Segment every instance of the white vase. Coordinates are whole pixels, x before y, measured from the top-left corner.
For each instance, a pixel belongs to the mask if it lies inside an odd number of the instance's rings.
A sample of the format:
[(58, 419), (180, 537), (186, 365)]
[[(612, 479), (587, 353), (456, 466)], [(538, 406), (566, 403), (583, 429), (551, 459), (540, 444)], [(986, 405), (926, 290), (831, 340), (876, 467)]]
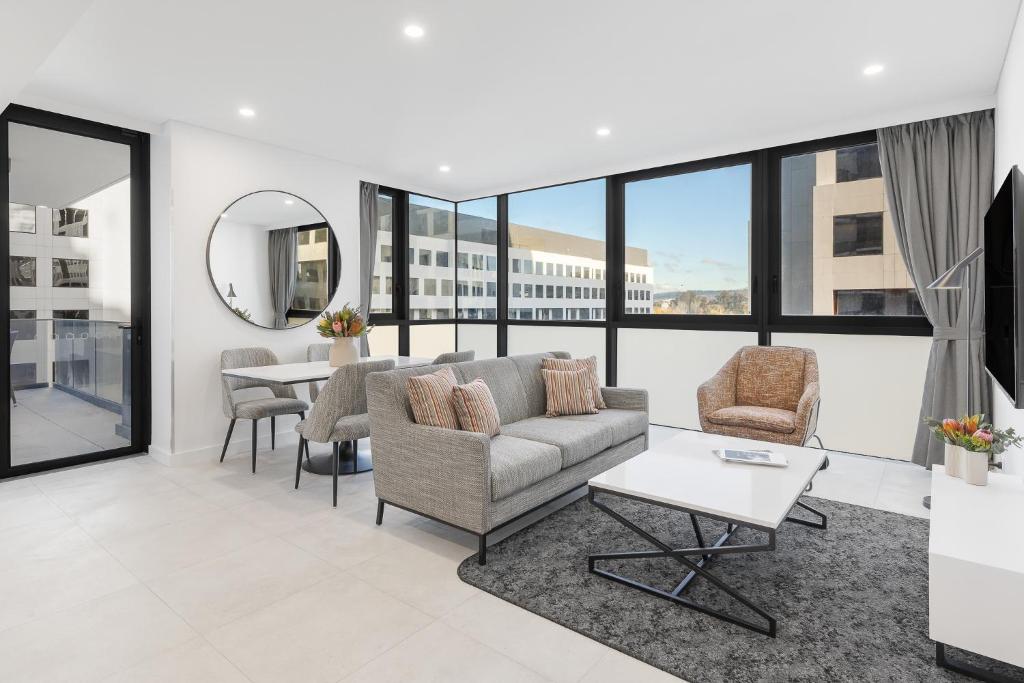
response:
[(337, 367), (358, 362), (360, 356), (359, 341), (358, 337), (336, 337), (329, 351), (329, 365), (332, 367)]
[(983, 486), (987, 484), (989, 464), (989, 452), (980, 452), (964, 451), (964, 457), (963, 478), (966, 483), (974, 485)]
[(952, 477), (962, 477), (966, 450), (961, 447), (953, 444), (945, 443), (945, 460), (944, 464), (946, 474)]

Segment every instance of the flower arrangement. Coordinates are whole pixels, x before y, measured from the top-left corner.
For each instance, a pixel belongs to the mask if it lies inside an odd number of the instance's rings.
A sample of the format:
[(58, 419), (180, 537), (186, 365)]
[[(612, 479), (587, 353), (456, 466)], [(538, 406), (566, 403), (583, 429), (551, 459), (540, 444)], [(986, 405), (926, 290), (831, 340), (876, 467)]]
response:
[(924, 420), (935, 438), (947, 444), (961, 447), (968, 451), (988, 453), (990, 458), (1005, 451), (1008, 447), (1021, 445), (1024, 439), (1011, 428), (1004, 430), (995, 429), (991, 423), (985, 423), (983, 414), (965, 416), (959, 419), (947, 418), (940, 421), (930, 417)]
[(363, 336), (372, 330), (373, 326), (367, 325), (358, 307), (353, 308), (346, 303), (340, 311), (335, 312), (325, 311), (317, 322), (317, 331), (320, 336), (327, 338), (342, 338)]

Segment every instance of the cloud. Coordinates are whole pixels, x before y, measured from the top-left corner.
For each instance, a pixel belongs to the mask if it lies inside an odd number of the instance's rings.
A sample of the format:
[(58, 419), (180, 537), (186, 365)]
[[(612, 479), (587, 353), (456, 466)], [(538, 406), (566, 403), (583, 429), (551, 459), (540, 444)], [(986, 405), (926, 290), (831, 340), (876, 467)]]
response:
[(734, 269), (738, 267), (733, 264), (723, 261), (711, 258), (706, 257), (701, 259), (700, 264), (714, 267), (724, 269)]

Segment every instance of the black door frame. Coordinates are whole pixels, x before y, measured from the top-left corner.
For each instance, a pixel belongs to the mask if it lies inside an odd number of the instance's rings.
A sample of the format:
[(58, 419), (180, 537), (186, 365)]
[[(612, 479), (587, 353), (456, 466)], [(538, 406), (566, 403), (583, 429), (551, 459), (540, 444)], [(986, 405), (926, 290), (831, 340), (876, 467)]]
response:
[[(0, 479), (145, 452), (151, 441), (151, 354), (149, 336), (151, 320), (150, 229), (150, 135), (146, 133), (17, 105), (10, 105), (0, 116), (0, 150), (3, 158), (9, 158), (8, 123), (14, 123), (128, 145), (130, 152), (131, 195), (131, 305), (132, 343), (131, 388), (132, 432), (130, 446), (15, 466), (11, 464), (10, 434), (11, 430), (10, 407), (0, 412)], [(0, 210), (0, 229), (5, 236), (0, 243), (0, 310), (9, 327), (10, 294), (9, 289), (9, 210)], [(0, 386), (8, 386), (10, 382), (10, 344), (8, 335), (0, 335), (0, 352), (5, 360), (0, 365)], [(0, 185), (0, 208), (9, 205), (9, 165)]]

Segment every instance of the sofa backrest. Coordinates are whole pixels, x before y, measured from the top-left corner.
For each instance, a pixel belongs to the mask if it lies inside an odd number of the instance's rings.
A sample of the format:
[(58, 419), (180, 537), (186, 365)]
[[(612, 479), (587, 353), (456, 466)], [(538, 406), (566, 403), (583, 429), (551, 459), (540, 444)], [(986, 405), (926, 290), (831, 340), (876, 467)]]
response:
[(741, 405), (780, 408), (795, 411), (805, 387), (805, 372), (808, 354), (814, 356), (814, 351), (793, 347), (746, 346), (740, 350), (736, 378), (736, 404)]
[[(503, 425), (531, 417), (543, 415), (545, 411), (546, 397), (541, 370), (542, 359), (546, 357), (568, 358), (569, 354), (562, 352), (553, 352), (480, 360), (450, 364), (460, 383), (466, 383), (481, 377), (492, 393)], [(368, 394), (374, 391), (389, 391), (396, 397), (396, 410), (403, 411), (406, 419), (412, 422), (413, 418), (406, 385), (407, 378), (438, 371), (443, 366), (431, 365), (411, 368), (405, 368), (369, 375), (367, 381)]]

